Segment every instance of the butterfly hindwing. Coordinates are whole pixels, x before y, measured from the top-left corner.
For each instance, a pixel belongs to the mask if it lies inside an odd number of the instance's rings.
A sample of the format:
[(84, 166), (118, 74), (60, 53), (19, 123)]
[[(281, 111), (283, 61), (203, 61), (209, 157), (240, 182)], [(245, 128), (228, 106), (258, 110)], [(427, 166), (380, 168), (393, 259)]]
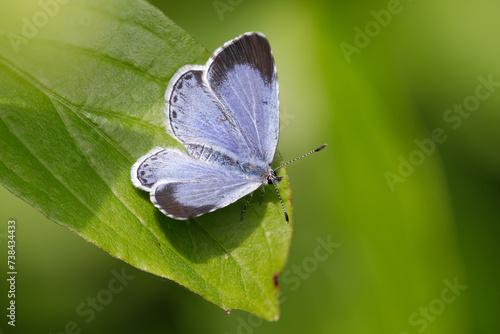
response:
[(171, 182), (159, 182), (154, 186), (150, 195), (152, 203), (160, 209), (165, 214), (176, 219), (186, 219), (190, 217), (196, 217), (226, 206), (234, 202), (244, 196), (256, 190), (262, 184), (259, 182), (249, 182), (240, 178), (215, 179), (212, 175), (205, 175), (202, 177), (187, 181)]
[(258, 188), (262, 182), (250, 179), (241, 173), (215, 165), (206, 163), (192, 157), (174, 148), (155, 148), (136, 163), (132, 169), (132, 180), (136, 186), (150, 192), (151, 201), (165, 214), (176, 219), (185, 219), (203, 214), (228, 205)]

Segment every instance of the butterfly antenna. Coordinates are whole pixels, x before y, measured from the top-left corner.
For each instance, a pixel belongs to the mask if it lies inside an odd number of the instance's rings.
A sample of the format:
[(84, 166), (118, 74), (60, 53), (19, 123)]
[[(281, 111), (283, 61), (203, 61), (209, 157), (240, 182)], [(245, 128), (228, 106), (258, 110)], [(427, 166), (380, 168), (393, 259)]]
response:
[[(280, 168), (291, 163), (303, 158), (309, 155), (320, 151), (325, 148), (328, 144), (323, 144), (322, 146), (316, 149), (301, 156), (283, 164), (275, 168), (273, 171), (275, 171)], [(276, 185), (275, 180), (272, 180), (272, 183), (275, 189), (281, 204), (285, 217), (287, 225), (289, 222), (289, 218), (285, 208), (281, 197)], [(278, 181), (282, 179), (280, 177)]]
[(286, 222), (288, 225), (289, 223), (289, 218), (285, 208), (281, 197), (276, 185), (274, 181), (272, 183), (277, 193), (279, 199), (285, 216)]
[(316, 149), (301, 156), (285, 163), (275, 168), (274, 171), (275, 171), (280, 168), (284, 166), (294, 162), (305, 157), (309, 155), (320, 151), (326, 147), (327, 145), (328, 144), (323, 144), (322, 146)]

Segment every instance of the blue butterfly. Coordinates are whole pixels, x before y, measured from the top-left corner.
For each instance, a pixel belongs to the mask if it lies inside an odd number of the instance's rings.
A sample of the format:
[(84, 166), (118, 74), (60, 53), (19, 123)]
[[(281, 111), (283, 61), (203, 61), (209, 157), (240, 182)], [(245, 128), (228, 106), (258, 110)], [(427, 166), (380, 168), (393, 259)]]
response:
[[(188, 219), (222, 208), (253, 192), (263, 184), (278, 184), (282, 179), (276, 175), (276, 170), (270, 167), (276, 151), (279, 134), (279, 108), (277, 75), (274, 60), (268, 40), (262, 33), (250, 32), (231, 40), (215, 51), (205, 65), (187, 65), (179, 69), (171, 79), (165, 94), (166, 104), (165, 108), (167, 133), (185, 146), (187, 154), (175, 148), (154, 148), (135, 163), (131, 170), (131, 178), (134, 186), (149, 192), (152, 203), (164, 214), (174, 219)], [(324, 149), (325, 145), (303, 156)], [(281, 201), (287, 223), (288, 216)]]

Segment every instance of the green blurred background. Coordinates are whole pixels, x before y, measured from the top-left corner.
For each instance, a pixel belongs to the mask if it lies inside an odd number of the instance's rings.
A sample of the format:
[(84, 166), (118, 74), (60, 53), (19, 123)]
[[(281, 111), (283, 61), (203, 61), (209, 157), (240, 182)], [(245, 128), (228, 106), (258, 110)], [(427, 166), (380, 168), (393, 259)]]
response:
[[(263, 1), (235, 0), (183, 1), (150, 1), (211, 51), (243, 32), (257, 30), (268, 35), (278, 67), (282, 119), (279, 150), (286, 161), (328, 142), (327, 150), (288, 167), (294, 199), (294, 231), (289, 260), (281, 279), (282, 313), (279, 322), (268, 323), (235, 309), (228, 317), (223, 310), (170, 281), (140, 271), (116, 259), (49, 220), (3, 188), (0, 192), (1, 247), (0, 260), (5, 264), (7, 220), (17, 220), (18, 288), (17, 328), (11, 329), (3, 314), (0, 327), (4, 332), (33, 333), (65, 333), (67, 324), (74, 320), (83, 333), (396, 333), (500, 333), (499, 265), (500, 181), (500, 90), (496, 82), (500, 82), (499, 1), (488, 0), (472, 2), (442, 1)], [(114, 270), (135, 276), (89, 323), (75, 312), (77, 307), (106, 288)], [(319, 238), (338, 244), (330, 255), (318, 257)], [(442, 129), (442, 143), (429, 144), (434, 129)], [(466, 103), (470, 110), (460, 114), (453, 111), (454, 106)], [(4, 301), (6, 282), (0, 281), (0, 292)], [(483, 80), (494, 82), (491, 86), (478, 88)], [(477, 89), (488, 97), (475, 99)], [(387, 172), (392, 173), (392, 187), (387, 180)], [(427, 153), (416, 143), (426, 143)], [(402, 161), (414, 162), (413, 169)]]

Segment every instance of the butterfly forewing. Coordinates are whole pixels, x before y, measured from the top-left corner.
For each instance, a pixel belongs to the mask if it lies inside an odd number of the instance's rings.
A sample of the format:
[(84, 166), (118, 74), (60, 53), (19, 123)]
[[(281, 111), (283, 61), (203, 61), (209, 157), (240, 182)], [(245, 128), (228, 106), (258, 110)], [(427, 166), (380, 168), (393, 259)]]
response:
[(263, 35), (256, 33), (251, 33), (242, 36), (226, 44), (215, 52), (212, 62), (209, 66), (207, 75), (208, 81), (218, 101), (225, 109), (229, 110), (236, 125), (242, 134), (243, 140), (239, 145), (241, 150), (258, 161), (262, 161), (269, 165), (273, 160), (279, 136), (279, 107), (277, 78), (275, 64), (269, 43)]
[(216, 102), (216, 99), (204, 80), (204, 71), (191, 69), (181, 74), (171, 87), (171, 92), (167, 101), (167, 127), (169, 134), (180, 141), (191, 155), (204, 161), (210, 152), (214, 150), (237, 159), (239, 152), (239, 145), (243, 138), (239, 130), (234, 123), (230, 114)]

